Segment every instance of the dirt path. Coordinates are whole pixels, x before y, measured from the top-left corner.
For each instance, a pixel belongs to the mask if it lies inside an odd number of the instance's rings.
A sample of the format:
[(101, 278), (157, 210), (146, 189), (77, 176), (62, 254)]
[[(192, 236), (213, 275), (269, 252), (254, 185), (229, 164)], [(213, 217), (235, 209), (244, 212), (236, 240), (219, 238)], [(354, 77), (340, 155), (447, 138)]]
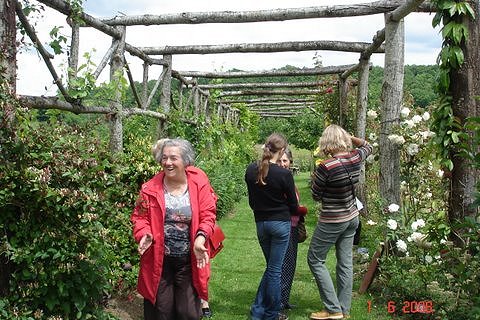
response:
[(107, 310), (108, 312), (122, 320), (143, 320), (143, 297), (137, 294), (133, 294), (127, 297), (120, 297), (112, 298), (109, 302)]

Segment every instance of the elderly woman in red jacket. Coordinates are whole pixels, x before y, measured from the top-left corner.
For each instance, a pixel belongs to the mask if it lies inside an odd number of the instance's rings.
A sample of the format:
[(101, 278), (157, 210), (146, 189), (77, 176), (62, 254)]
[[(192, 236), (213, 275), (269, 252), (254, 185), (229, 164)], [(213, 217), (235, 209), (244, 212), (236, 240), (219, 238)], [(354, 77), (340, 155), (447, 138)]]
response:
[(139, 243), (138, 250), (141, 256), (137, 290), (144, 298), (144, 316), (146, 320), (173, 319), (196, 320), (201, 318), (200, 299), (208, 300), (208, 282), (210, 271), (207, 240), (213, 231), (216, 214), (216, 196), (205, 173), (199, 169), (192, 166), (194, 159), (193, 148), (188, 141), (181, 139), (161, 139), (152, 149), (155, 159), (161, 163), (162, 170), (141, 187), (140, 197), (131, 217), (134, 238)]

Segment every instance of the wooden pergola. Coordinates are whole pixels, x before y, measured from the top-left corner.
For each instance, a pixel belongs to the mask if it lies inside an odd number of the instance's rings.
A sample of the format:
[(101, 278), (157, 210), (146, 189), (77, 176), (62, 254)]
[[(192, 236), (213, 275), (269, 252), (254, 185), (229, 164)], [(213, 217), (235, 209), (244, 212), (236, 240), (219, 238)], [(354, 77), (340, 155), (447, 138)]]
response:
[[(52, 64), (52, 55), (44, 48), (26, 17), (18, 0), (13, 0), (18, 18), (46, 64), (60, 92), (62, 97), (19, 96), (20, 103), (31, 108), (51, 108), (80, 113), (108, 113), (111, 131), (111, 152), (121, 152), (123, 148), (122, 118), (131, 115), (142, 115), (158, 118), (161, 124), (167, 121), (171, 105), (172, 90), (178, 90), (179, 102), (177, 107), (195, 116), (185, 120), (194, 123), (200, 114), (207, 118), (214, 113), (218, 115), (225, 121), (238, 121), (238, 110), (232, 106), (236, 103), (244, 103), (262, 116), (287, 117), (300, 113), (304, 110), (314, 110), (314, 96), (324, 93), (324, 85), (338, 85), (339, 98), (340, 124), (344, 122), (347, 109), (348, 87), (357, 86), (356, 111), (357, 115), (356, 136), (365, 137), (368, 79), (370, 64), (370, 58), (373, 53), (385, 53), (385, 60), (382, 98), (380, 146), (381, 179), (380, 186), (382, 195), (389, 201), (398, 203), (400, 199), (399, 188), (399, 163), (398, 148), (387, 139), (394, 126), (399, 123), (403, 89), (404, 45), (404, 17), (413, 11), (422, 12), (434, 12), (433, 6), (420, 0), (388, 0), (348, 5), (234, 12), (230, 11), (210, 12), (187, 12), (176, 14), (130, 16), (119, 16), (102, 20), (82, 11), (78, 17), (85, 27), (93, 28), (111, 37), (112, 43), (95, 71), (93, 76), (98, 77), (110, 62), (110, 81), (115, 84), (126, 71), (136, 106), (122, 106), (119, 92), (107, 107), (85, 105), (82, 100), (72, 98)], [(365, 16), (384, 13), (386, 27), (377, 31), (370, 43), (333, 41), (317, 41), (262, 43), (238, 43), (214, 45), (164, 46), (158, 47), (135, 47), (125, 41), (128, 27), (140, 25), (193, 24), (212, 23), (235, 23), (294, 20), (302, 19)], [(198, 54), (303, 51), (324, 50), (359, 53), (358, 62), (349, 65), (320, 67), (290, 71), (278, 70), (223, 72), (207, 72), (172, 70), (172, 62), (176, 54)], [(338, 79), (330, 83), (325, 81), (269, 83), (251, 82), (235, 84), (200, 85), (198, 79), (240, 78), (290, 76), (299, 75), (336, 75)], [(75, 77), (78, 66), (80, 25), (69, 19), (72, 33), (72, 39), (69, 56), (70, 77)], [(139, 59), (143, 66), (142, 91), (137, 93), (132, 74), (125, 58), (125, 52)], [(69, 3), (63, 0), (37, 0), (70, 18), (73, 12)], [(148, 92), (149, 68), (152, 64), (162, 66), (162, 71), (152, 90)], [(152, 98), (160, 90), (160, 109), (151, 110)], [(210, 105), (210, 90), (221, 90), (215, 105)], [(178, 79), (179, 87), (172, 88), (172, 78)], [(354, 73), (358, 73), (358, 82), (348, 78)]]

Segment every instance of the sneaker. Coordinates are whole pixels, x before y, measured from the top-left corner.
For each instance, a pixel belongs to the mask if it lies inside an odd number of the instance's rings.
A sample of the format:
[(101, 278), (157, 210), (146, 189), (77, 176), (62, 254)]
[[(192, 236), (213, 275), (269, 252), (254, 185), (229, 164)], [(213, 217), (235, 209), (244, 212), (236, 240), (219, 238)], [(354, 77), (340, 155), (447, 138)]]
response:
[(212, 313), (209, 307), (205, 307), (207, 308), (202, 308), (202, 318), (210, 318), (212, 317)]
[(276, 319), (281, 320), (287, 320), (289, 319), (287, 315), (284, 313), (280, 312), (278, 315), (278, 318)]
[(343, 314), (342, 312), (330, 313), (328, 311), (324, 310), (323, 311), (312, 313), (310, 316), (310, 318), (315, 320), (332, 319), (341, 319), (343, 318)]

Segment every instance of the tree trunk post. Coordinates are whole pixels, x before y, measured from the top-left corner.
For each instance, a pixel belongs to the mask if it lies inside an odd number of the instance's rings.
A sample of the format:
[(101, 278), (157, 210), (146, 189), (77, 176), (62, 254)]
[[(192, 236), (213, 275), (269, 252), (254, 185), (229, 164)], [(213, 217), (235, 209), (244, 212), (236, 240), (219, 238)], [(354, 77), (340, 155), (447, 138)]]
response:
[[(359, 81), (357, 89), (357, 107), (356, 131), (355, 135), (360, 138), (365, 139), (366, 127), (366, 116), (368, 104), (368, 93), (369, 71), (369, 67), (370, 59), (360, 59), (359, 68), (358, 75), (359, 73)], [(359, 183), (356, 194), (361, 201), (364, 205), (364, 214), (368, 215), (368, 208), (366, 199), (365, 184), (365, 163), (362, 163), (359, 179)]]
[[(172, 68), (172, 55), (168, 54), (163, 56), (163, 58), (167, 63), (169, 65), (163, 66), (163, 72), (162, 70), (163, 76), (161, 85), (160, 100), (160, 107), (167, 116), (170, 110), (171, 92)], [(157, 136), (159, 139), (164, 137), (167, 135), (165, 126), (166, 122), (162, 120), (158, 122), (157, 132)]]
[(72, 29), (72, 35), (69, 55), (68, 60), (69, 70), (68, 75), (70, 81), (77, 76), (79, 56), (79, 45), (80, 41), (79, 26), (69, 18), (66, 20)]
[(200, 116), (200, 94), (199, 90), (197, 86), (196, 86), (192, 88), (193, 101), (193, 105), (194, 113), (197, 118)]
[(339, 77), (339, 83), (338, 81), (339, 89), (339, 108), (340, 112), (339, 119), (339, 124), (341, 127), (345, 127), (347, 121), (348, 111), (348, 86), (347, 79), (342, 79), (344, 78)]
[[(16, 93), (16, 27), (15, 4), (12, 0), (0, 0), (0, 90), (5, 97), (4, 99), (0, 100), (0, 128), (5, 129), (5, 133), (11, 137), (15, 138), (15, 106), (12, 101)], [(13, 268), (11, 260), (6, 256), (4, 252), (0, 252), (0, 297), (8, 296), (9, 290), (9, 282)], [(1, 237), (10, 237), (9, 233), (5, 234), (2, 229)], [(2, 144), (2, 140), (8, 138), (2, 134), (0, 137), (0, 144)], [(7, 224), (14, 221), (6, 221)]]
[(379, 183), (381, 199), (385, 201), (384, 205), (388, 205), (392, 203), (400, 204), (400, 170), (399, 147), (387, 138), (400, 123), (400, 111), (402, 103), (403, 93), (404, 65), (404, 20), (396, 21), (391, 20), (388, 15), (385, 15), (385, 64), (381, 98), (381, 130), (379, 139), (380, 155), (380, 181)]
[(148, 86), (149, 68), (149, 64), (145, 61), (143, 64), (143, 73), (142, 92), (142, 109), (147, 109), (148, 93)]
[[(475, 12), (475, 20), (465, 17), (463, 23), (468, 26), (469, 35), (467, 41), (462, 44), (465, 60), (460, 69), (451, 71), (450, 80), (451, 85), (453, 116), (460, 120), (460, 124), (464, 124), (467, 117), (480, 117), (480, 102), (478, 98), (480, 95), (480, 54), (479, 50), (480, 42), (480, 5), (478, 1), (469, 0), (468, 2)], [(449, 199), (449, 221), (454, 222), (459, 221), (468, 216), (475, 217), (479, 212), (479, 208), (472, 206), (475, 199), (475, 194), (476, 186), (479, 181), (479, 170), (474, 168), (470, 161), (458, 155), (458, 150), (452, 150), (451, 156), (454, 166), (452, 172)], [(470, 138), (468, 143), (473, 150), (479, 151), (479, 146), (472, 145), (473, 138)], [(468, 136), (473, 137), (474, 132), (467, 131)]]
[[(16, 27), (15, 4), (12, 0), (0, 0), (0, 68), (1, 90), (8, 90), (7, 94), (14, 97), (16, 92)], [(0, 124), (8, 128), (12, 128), (14, 124), (15, 114), (13, 105), (7, 101), (2, 104), (3, 118)]]
[(110, 149), (113, 154), (123, 152), (123, 136), (122, 113), (121, 94), (120, 80), (123, 75), (124, 62), (125, 37), (126, 31), (124, 26), (118, 27), (118, 30), (122, 33), (122, 37), (117, 48), (112, 56), (110, 71), (110, 81), (116, 84), (116, 88), (113, 99), (110, 105), (112, 112), (109, 117), (110, 135)]
[(168, 66), (163, 66), (163, 68), (167, 70), (164, 72), (164, 76), (162, 80), (161, 94), (160, 99), (160, 105), (163, 110), (167, 115), (170, 109), (171, 90), (172, 70), (172, 55), (164, 55), (163, 58), (168, 64)]

